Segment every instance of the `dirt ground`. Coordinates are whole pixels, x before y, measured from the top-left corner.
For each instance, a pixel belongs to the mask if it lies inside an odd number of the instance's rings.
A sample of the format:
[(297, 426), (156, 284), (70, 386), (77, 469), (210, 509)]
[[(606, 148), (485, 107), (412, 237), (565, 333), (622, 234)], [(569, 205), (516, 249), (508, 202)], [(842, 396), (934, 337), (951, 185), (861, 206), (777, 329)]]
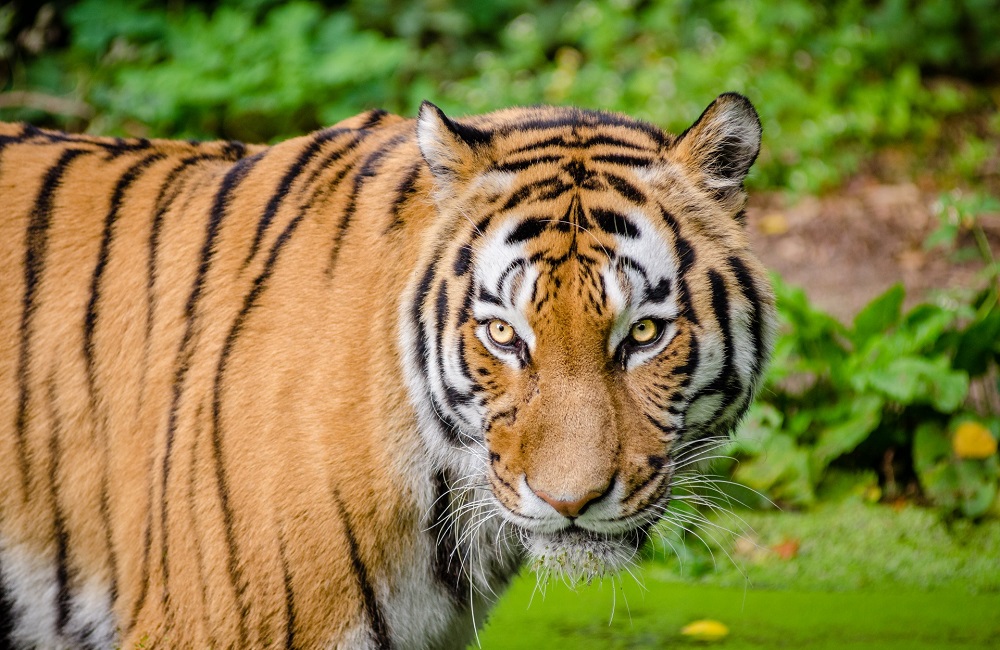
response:
[[(803, 287), (814, 304), (846, 322), (869, 301), (898, 281), (907, 288), (907, 307), (927, 299), (934, 290), (983, 286), (976, 273), (983, 267), (978, 261), (956, 262), (950, 254), (940, 248), (925, 250), (922, 242), (938, 223), (933, 206), (941, 193), (925, 191), (913, 184), (885, 184), (859, 178), (837, 192), (820, 198), (803, 198), (790, 205), (779, 195), (751, 195), (747, 225), (754, 249), (767, 267), (777, 272), (789, 283)], [(996, 251), (1000, 249), (1000, 214), (982, 216), (982, 223)], [(959, 243), (972, 245), (971, 236)]]

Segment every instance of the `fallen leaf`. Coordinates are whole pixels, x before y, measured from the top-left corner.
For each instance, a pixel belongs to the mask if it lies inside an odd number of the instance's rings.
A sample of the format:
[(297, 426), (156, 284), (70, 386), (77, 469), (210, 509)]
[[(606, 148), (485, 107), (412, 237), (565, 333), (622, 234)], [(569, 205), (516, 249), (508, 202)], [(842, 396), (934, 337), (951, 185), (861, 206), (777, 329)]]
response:
[(986, 459), (997, 452), (997, 441), (986, 427), (976, 422), (967, 421), (960, 424), (955, 431), (952, 441), (953, 450), (959, 459)]
[(711, 642), (721, 640), (729, 634), (729, 628), (717, 620), (705, 619), (690, 623), (681, 629), (681, 634), (695, 640)]
[(795, 558), (798, 554), (800, 546), (800, 542), (798, 539), (790, 538), (772, 546), (771, 548), (782, 560), (790, 560)]
[(782, 235), (788, 232), (789, 228), (787, 217), (781, 213), (770, 213), (763, 216), (758, 222), (757, 226), (759, 231), (764, 234), (770, 236), (775, 236)]

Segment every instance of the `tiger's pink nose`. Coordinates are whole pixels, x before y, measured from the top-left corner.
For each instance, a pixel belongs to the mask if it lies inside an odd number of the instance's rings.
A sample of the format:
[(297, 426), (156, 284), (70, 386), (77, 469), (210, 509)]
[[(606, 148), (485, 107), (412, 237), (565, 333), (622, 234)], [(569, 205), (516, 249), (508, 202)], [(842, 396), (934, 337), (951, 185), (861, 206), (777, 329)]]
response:
[(533, 490), (537, 496), (541, 498), (560, 514), (566, 517), (573, 518), (577, 517), (582, 514), (589, 505), (604, 494), (604, 490), (592, 490), (588, 492), (581, 498), (574, 500), (562, 500), (553, 498), (544, 491), (537, 491)]

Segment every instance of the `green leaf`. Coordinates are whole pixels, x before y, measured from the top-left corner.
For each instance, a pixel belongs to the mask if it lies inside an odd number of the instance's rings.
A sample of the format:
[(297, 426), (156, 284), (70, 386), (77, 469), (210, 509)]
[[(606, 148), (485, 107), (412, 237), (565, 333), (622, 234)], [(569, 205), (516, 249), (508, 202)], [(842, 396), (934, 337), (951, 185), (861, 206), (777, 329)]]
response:
[(967, 371), (970, 376), (977, 376), (982, 374), (986, 371), (992, 352), (1000, 339), (1000, 307), (994, 306), (983, 318), (972, 323), (961, 335), (954, 359), (954, 366)]
[(942, 426), (935, 422), (923, 422), (916, 429), (913, 442), (913, 456), (914, 466), (923, 484), (923, 474), (930, 471), (933, 467), (950, 457), (951, 453), (951, 444)]
[(863, 395), (852, 402), (850, 414), (846, 420), (824, 429), (820, 432), (816, 446), (812, 454), (812, 472), (818, 476), (832, 460), (855, 449), (880, 423), (884, 400), (878, 395)]
[(902, 304), (905, 297), (905, 290), (902, 284), (897, 283), (880, 296), (868, 304), (855, 318), (851, 337), (855, 344), (860, 347), (874, 336), (885, 332), (899, 322)]
[(997, 482), (995, 476), (995, 472), (991, 472), (984, 461), (967, 460), (956, 463), (956, 471), (959, 487), (960, 509), (966, 517), (975, 518), (983, 515), (988, 510), (997, 494)]
[(950, 413), (961, 405), (968, 391), (969, 381), (968, 375), (963, 371), (950, 369), (947, 358), (941, 357), (932, 360), (916, 357), (903, 357), (891, 361), (887, 366), (866, 371), (858, 371), (851, 380), (853, 388), (860, 393), (866, 393), (873, 388), (888, 398), (904, 406), (917, 403), (930, 404), (943, 413)]

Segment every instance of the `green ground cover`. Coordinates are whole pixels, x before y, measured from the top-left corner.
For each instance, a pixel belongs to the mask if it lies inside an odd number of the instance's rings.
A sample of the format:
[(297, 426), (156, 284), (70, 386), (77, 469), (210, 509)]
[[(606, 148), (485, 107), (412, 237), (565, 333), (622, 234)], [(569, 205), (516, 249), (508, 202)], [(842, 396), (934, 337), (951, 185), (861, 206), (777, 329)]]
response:
[[(670, 540), (684, 561), (657, 550), (636, 571), (637, 581), (628, 576), (572, 589), (561, 583), (549, 583), (541, 594), (530, 571), (520, 576), (498, 606), (480, 636), (481, 648), (624, 648), (689, 647), (702, 645), (679, 634), (683, 626), (698, 619), (717, 619), (729, 628), (729, 635), (714, 645), (727, 650), (769, 648), (847, 648), (856, 649), (993, 648), (1000, 634), (1000, 521), (974, 525), (959, 521), (949, 525), (925, 509), (906, 507), (899, 510), (850, 499), (802, 513), (744, 512), (741, 535), (716, 531), (709, 542), (718, 564), (713, 566), (710, 554), (694, 540), (682, 545)], [(782, 558), (773, 548), (792, 539), (800, 545), (793, 557)], [(732, 528), (731, 518), (721, 518), (718, 523)]]

